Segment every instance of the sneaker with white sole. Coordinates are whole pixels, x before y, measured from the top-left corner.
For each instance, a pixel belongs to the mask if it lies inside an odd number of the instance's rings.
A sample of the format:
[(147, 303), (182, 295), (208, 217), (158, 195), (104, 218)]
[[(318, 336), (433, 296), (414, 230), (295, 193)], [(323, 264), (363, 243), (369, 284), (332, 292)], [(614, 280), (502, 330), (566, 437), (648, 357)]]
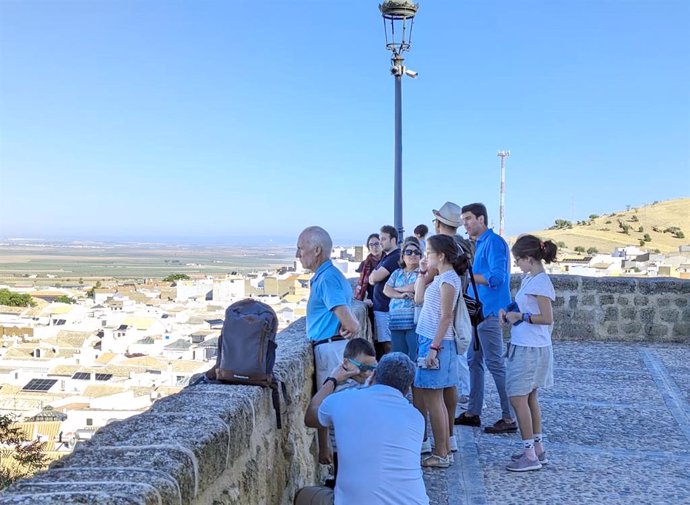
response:
[(542, 468), (542, 465), (538, 459), (532, 460), (528, 458), (524, 453), (518, 460), (513, 461), (506, 466), (507, 471), (519, 472), (523, 472), (527, 471), (538, 470)]
[(456, 437), (455, 435), (449, 437), (449, 450), (452, 452), (457, 452), (458, 450), (457, 442)]
[[(549, 461), (546, 454), (546, 451), (543, 451), (542, 453), (538, 455), (539, 462), (543, 465), (545, 465), (549, 463)], [(511, 458), (512, 461), (516, 461), (518, 460), (523, 456), (524, 452), (520, 452), (512, 455)]]
[(424, 439), (421, 448), (421, 454), (430, 453), (432, 452), (432, 447), (430, 438)]

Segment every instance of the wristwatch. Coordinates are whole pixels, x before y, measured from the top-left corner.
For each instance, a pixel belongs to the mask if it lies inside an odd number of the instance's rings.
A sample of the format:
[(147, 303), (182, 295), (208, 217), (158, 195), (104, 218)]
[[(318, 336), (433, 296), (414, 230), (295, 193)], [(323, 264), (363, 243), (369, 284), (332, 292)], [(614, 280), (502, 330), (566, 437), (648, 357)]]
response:
[(332, 381), (334, 390), (337, 388), (338, 384), (337, 380), (333, 377), (328, 377), (324, 380), (323, 385), (324, 385), (330, 381)]

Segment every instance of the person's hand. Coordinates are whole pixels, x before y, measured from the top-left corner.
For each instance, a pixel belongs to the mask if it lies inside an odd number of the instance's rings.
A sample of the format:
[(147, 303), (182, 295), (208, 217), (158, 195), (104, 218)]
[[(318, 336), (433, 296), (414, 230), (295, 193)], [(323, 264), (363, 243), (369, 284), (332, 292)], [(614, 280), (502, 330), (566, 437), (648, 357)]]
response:
[(506, 312), (504, 309), (500, 309), (499, 312), (498, 317), (499, 315), (499, 320), (502, 326), (506, 326), (509, 324), (506, 318)]
[(436, 368), (438, 365), (438, 358), (437, 360), (438, 352), (434, 349), (430, 349), (425, 359), (426, 366), (431, 369)]
[(333, 463), (333, 452), (330, 446), (326, 448), (320, 448), (318, 458), (320, 464), (329, 465)]
[(358, 331), (352, 331), (345, 328), (341, 326), (340, 330), (339, 331), (340, 336), (341, 336), (348, 340), (354, 337)]
[(347, 366), (346, 364), (342, 363), (332, 371), (330, 376), (336, 379), (339, 384), (344, 382), (348, 379), (360, 373), (359, 368), (349, 362)]
[(522, 314), (518, 312), (509, 312), (505, 313), (505, 318), (508, 323), (512, 325), (514, 325), (514, 324), (522, 319)]
[(373, 301), (370, 299), (366, 299), (362, 302), (368, 307), (372, 307), (373, 305)]
[(422, 272), (426, 272), (428, 269), (428, 261), (426, 255), (425, 257), (421, 259), (419, 265), (421, 273)]

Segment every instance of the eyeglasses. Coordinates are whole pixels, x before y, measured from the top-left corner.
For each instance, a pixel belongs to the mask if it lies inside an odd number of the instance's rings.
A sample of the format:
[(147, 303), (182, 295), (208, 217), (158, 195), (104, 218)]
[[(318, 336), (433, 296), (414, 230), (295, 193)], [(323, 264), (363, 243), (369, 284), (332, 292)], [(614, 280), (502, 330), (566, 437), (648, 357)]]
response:
[(368, 248), (380, 247), (381, 245), (381, 243), (379, 242), (374, 242), (369, 244), (368, 243)]
[(408, 249), (404, 251), (404, 255), (407, 256), (415, 255), (420, 256), (421, 256), (421, 252), (415, 249)]
[(349, 361), (359, 368), (361, 372), (374, 371), (376, 368), (376, 366), (368, 365), (358, 361), (352, 358), (348, 358)]

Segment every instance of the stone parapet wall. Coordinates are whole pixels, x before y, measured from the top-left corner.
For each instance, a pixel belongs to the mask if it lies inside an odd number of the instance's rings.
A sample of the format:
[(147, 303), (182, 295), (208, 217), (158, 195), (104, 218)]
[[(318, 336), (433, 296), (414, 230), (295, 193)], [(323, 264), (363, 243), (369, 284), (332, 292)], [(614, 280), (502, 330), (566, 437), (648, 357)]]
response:
[[(72, 454), (54, 463), (49, 470), (26, 480), (17, 482), (0, 495), (0, 504), (70, 505), (74, 504), (107, 505), (135, 504), (148, 505), (291, 505), (296, 490), (317, 480), (316, 440), (315, 431), (304, 426), (303, 418), (313, 390), (313, 352), (306, 336), (305, 319), (300, 319), (278, 334), (275, 373), (286, 385), (289, 403), (281, 399), (283, 429), (278, 430), (269, 390), (254, 386), (234, 386), (218, 384), (203, 384), (187, 388), (178, 394), (158, 400), (148, 412), (120, 421), (113, 422), (98, 431), (90, 441), (78, 445)], [(362, 327), (361, 337), (372, 338), (364, 304), (355, 301), (353, 310)]]
[[(554, 340), (571, 340), (674, 342), (690, 343), (690, 280), (664, 278), (627, 278), (617, 277), (599, 278), (563, 275), (550, 275), (556, 294), (554, 306)], [(514, 295), (520, 285), (520, 276), (512, 275), (511, 288)]]

